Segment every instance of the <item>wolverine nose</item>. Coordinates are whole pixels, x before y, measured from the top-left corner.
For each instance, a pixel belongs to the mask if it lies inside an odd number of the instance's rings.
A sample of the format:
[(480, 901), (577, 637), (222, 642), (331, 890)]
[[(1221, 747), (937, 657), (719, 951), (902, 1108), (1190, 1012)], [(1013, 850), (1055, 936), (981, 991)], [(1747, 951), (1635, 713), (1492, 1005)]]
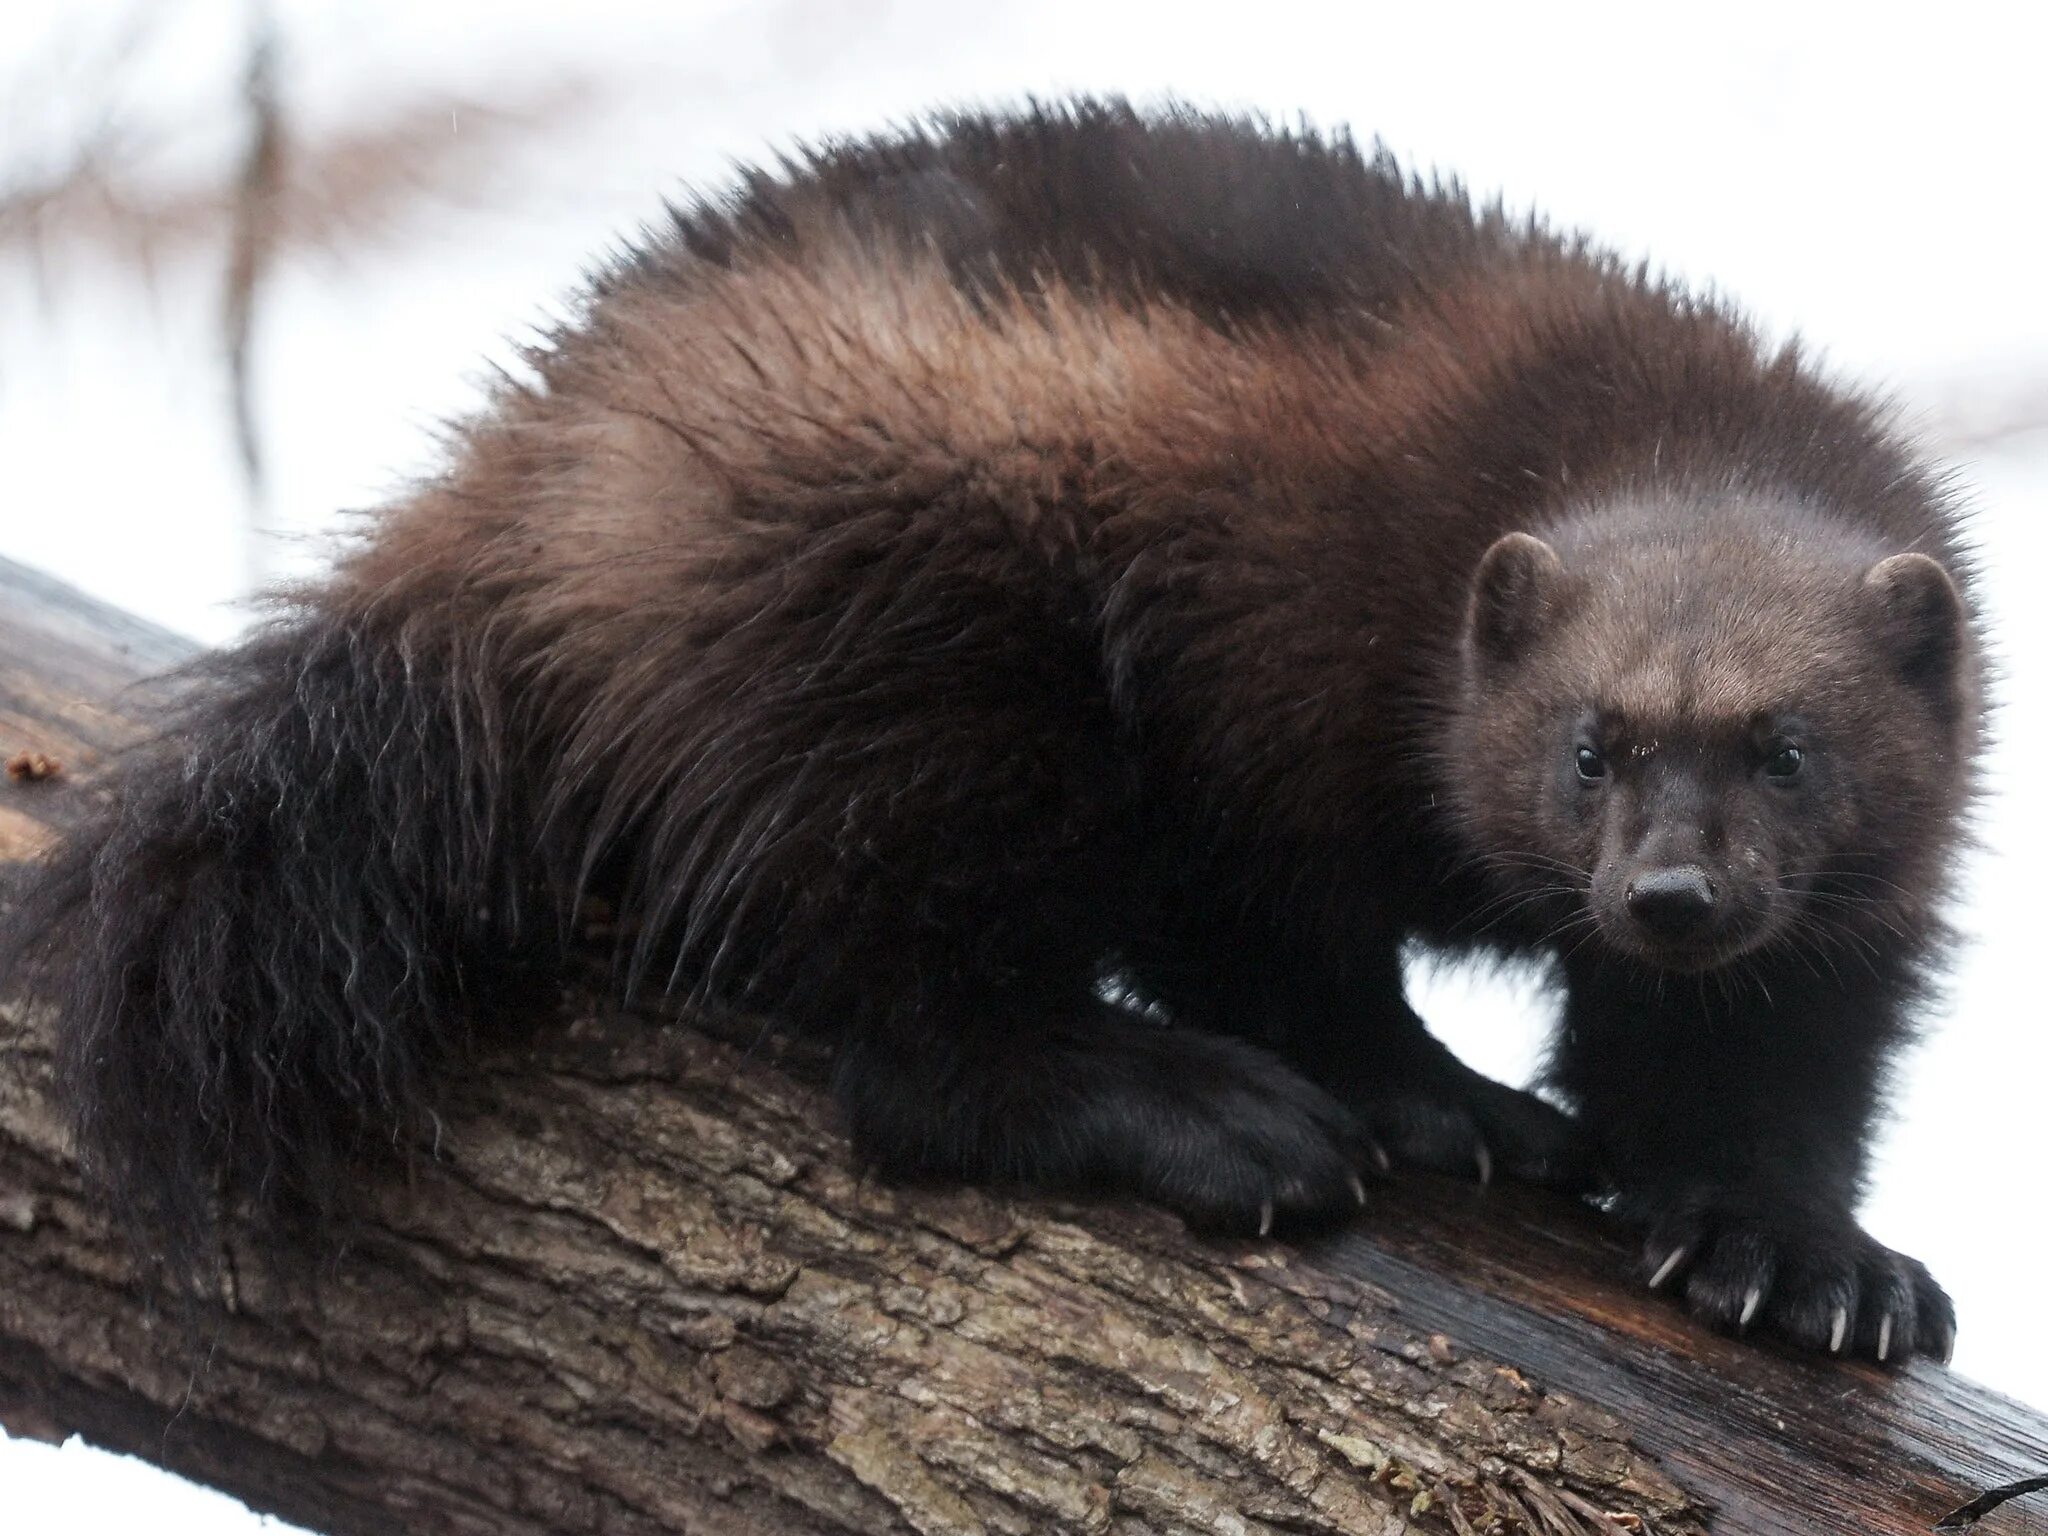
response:
[(1704, 870), (1696, 865), (1682, 865), (1648, 871), (1632, 880), (1626, 890), (1626, 903), (1633, 917), (1665, 939), (1681, 937), (1700, 927), (1712, 913), (1716, 903), (1715, 891)]

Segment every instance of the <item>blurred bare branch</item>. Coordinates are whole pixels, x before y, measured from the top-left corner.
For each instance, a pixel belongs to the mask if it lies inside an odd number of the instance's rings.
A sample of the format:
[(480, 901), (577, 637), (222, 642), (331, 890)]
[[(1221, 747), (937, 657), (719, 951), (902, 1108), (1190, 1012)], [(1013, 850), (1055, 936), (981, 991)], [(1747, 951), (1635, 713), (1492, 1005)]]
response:
[(1933, 419), (1943, 446), (1953, 453), (1975, 455), (1995, 451), (2026, 435), (2048, 431), (2048, 374), (2025, 380), (1999, 383), (1979, 382), (1947, 392), (1947, 398), (1937, 398)]
[[(97, 44), (63, 40), (53, 56), (0, 86), (0, 110), (24, 129), (7, 135), (16, 148), (0, 166), (0, 255), (24, 258), (47, 308), (56, 273), (80, 253), (106, 256), (151, 286), (167, 260), (192, 258), (223, 263), (219, 330), (236, 447), (254, 508), (262, 489), (264, 464), (252, 378), (262, 299), (282, 257), (310, 250), (337, 257), (404, 234), (407, 221), (435, 208), (479, 209), (532, 195), (530, 176), (515, 186), (505, 174), (517, 154), (583, 117), (601, 101), (591, 82), (559, 75), (513, 91), (509, 100), (486, 104), (423, 88), (365, 101), (360, 111), (337, 125), (314, 129), (293, 109), (289, 39), (279, 32), (267, 0), (252, 0), (240, 81), (183, 118), (146, 98), (142, 77), (151, 46), (183, 8), (163, 1), (124, 13)], [(190, 171), (192, 143), (233, 130), (239, 119), (240, 149), (232, 155), (198, 156), (218, 169)]]
[[(53, 115), (90, 103), (85, 116), (60, 128), (43, 148), (49, 165), (0, 163), (0, 251), (18, 249), (28, 256), (39, 286), (47, 298), (49, 245), (40, 235), (66, 219), (112, 227), (127, 225), (122, 187), (110, 168), (137, 160), (139, 135), (129, 118), (135, 60), (146, 50), (160, 24), (177, 7), (166, 4), (153, 13), (135, 6), (104, 39), (88, 41), (61, 36), (52, 49), (53, 57), (42, 59), (4, 94), (10, 119), (8, 138), (18, 144), (33, 137), (23, 121), (39, 104)], [(126, 252), (146, 265), (151, 252), (144, 249)]]
[[(63, 243), (106, 250), (145, 269), (167, 256), (218, 240), (244, 217), (245, 202), (261, 188), (259, 223), (267, 249), (315, 248), (337, 253), (394, 233), (406, 218), (436, 203), (461, 206), (492, 190), (513, 154), (590, 110), (598, 94), (587, 81), (559, 80), (535, 87), (509, 105), (424, 93), (379, 105), (339, 128), (315, 137), (292, 124), (272, 45), (253, 47), (239, 103), (262, 126), (248, 156), (219, 179), (164, 186), (146, 174), (152, 151), (175, 130), (167, 123), (145, 130), (118, 104), (119, 78), (108, 77), (109, 108), (58, 168), (46, 175), (10, 182), (0, 165), (0, 251), (21, 250), (41, 260)], [(249, 178), (256, 158), (267, 167), (255, 183)]]
[(241, 93), (249, 122), (249, 137), (232, 202), (230, 240), (222, 319), (237, 447), (251, 496), (261, 495), (263, 466), (251, 388), (251, 341), (258, 290), (265, 275), (275, 233), (284, 153), (283, 113), (278, 86), (278, 44), (273, 17), (265, 4), (255, 11)]

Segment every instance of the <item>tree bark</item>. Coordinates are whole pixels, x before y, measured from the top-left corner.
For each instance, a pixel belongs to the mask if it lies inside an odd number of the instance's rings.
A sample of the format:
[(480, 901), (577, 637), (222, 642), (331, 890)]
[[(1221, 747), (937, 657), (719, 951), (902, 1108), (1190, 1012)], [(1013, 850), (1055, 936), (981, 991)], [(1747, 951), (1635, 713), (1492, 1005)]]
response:
[[(1596, 1213), (1539, 1193), (1404, 1180), (1377, 1194), (1353, 1231), (1313, 1246), (1199, 1242), (1157, 1211), (970, 1191), (886, 1189), (858, 1176), (819, 1089), (819, 1058), (741, 1021), (653, 1019), (566, 999), (560, 1024), (480, 1054), (455, 1087), (436, 1143), (391, 1175), (365, 1173), (361, 1222), (342, 1257), (318, 1268), (228, 1236), (223, 1297), (186, 1306), (154, 1296), (77, 1177), (49, 1079), (50, 1019), (0, 1014), (0, 1424), (16, 1435), (85, 1437), (227, 1489), (257, 1507), (331, 1533), (1028, 1533), (1696, 1533), (1919, 1532), (1980, 1490), (2048, 1467), (2048, 1420), (1923, 1361), (1895, 1374), (1708, 1335), (1631, 1279), (1629, 1243)], [(36, 753), (62, 767), (0, 781), (0, 858), (25, 856), (90, 793), (90, 764), (137, 728), (117, 690), (178, 658), (177, 642), (0, 562), (0, 757)]]

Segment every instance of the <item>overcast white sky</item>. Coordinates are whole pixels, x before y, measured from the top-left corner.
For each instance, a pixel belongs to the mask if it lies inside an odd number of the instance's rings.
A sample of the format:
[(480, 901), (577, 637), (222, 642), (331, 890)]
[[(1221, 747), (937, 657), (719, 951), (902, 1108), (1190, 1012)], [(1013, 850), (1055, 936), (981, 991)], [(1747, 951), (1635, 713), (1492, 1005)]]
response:
[[(2040, 14), (2007, 4), (1899, 12), (1865, 4), (1690, 7), (1370, 4), (774, 0), (758, 4), (589, 0), (283, 0), (284, 84), (311, 131), (405, 96), (519, 103), (566, 71), (605, 81), (604, 108), (565, 125), (466, 200), (415, 219), (367, 252), (292, 259), (265, 303), (257, 362), (260, 418), (271, 460), (257, 565), (272, 575), (313, 559), (337, 509), (374, 505), (406, 471), (430, 461), (432, 423), (473, 399), (473, 380), (574, 283), (580, 268), (685, 181), (707, 184), (795, 137), (874, 126), (928, 107), (1091, 88), (1260, 108), (1381, 136), (1416, 167), (1439, 167), (1741, 299), (1775, 331), (1800, 330), (1846, 373), (1893, 387), (1937, 428), (2031, 398), (2048, 420), (2047, 212)], [(213, 334), (220, 252), (209, 246), (163, 262), (149, 291), (87, 251), (58, 248), (40, 279), (0, 252), (0, 550), (204, 640), (231, 636), (252, 567)], [(1962, 1320), (1955, 1368), (2029, 1401), (2048, 1405), (2048, 1334), (2039, 1327), (2043, 1086), (2048, 1076), (2038, 955), (2048, 812), (2007, 792), (1990, 807), (1962, 918), (1974, 941), (1931, 1043), (1909, 1063), (1866, 1219), (1880, 1238), (1925, 1258), (1955, 1295)], [(139, 13), (155, 17), (134, 77), (150, 121), (190, 123), (161, 156), (165, 179), (211, 174), (234, 149), (231, 98), (246, 7), (238, 0), (15, 0), (0, 39), (0, 176), (75, 137), (89, 93), (50, 61)], [(2048, 427), (1960, 456), (1979, 510), (1990, 603), (2007, 676), (1995, 781), (2048, 750), (2048, 608), (2035, 595), (2048, 559)], [(232, 1533), (260, 1523), (231, 1503), (130, 1462), (0, 1440), (6, 1530), (28, 1533)], [(1428, 978), (1418, 1002), (1471, 1060), (1508, 1077), (1527, 1072), (1542, 1018), (1527, 996), (1460, 978)]]

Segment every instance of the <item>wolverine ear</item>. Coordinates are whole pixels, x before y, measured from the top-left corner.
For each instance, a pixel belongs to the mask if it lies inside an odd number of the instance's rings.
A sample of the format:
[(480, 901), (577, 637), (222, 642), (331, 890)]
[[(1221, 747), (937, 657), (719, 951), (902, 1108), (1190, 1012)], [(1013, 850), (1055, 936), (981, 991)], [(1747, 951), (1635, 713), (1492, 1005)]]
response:
[(1552, 546), (1526, 533), (1509, 533), (1492, 544), (1482, 558), (1474, 578), (1467, 619), (1468, 640), (1476, 657), (1489, 663), (1511, 660), (1539, 630), (1553, 602), (1562, 566)]
[(1966, 623), (1960, 596), (1947, 571), (1934, 559), (1919, 553), (1903, 553), (1881, 560), (1866, 573), (1864, 587), (1900, 672), (1908, 682), (1946, 699), (1955, 684), (1966, 643)]

